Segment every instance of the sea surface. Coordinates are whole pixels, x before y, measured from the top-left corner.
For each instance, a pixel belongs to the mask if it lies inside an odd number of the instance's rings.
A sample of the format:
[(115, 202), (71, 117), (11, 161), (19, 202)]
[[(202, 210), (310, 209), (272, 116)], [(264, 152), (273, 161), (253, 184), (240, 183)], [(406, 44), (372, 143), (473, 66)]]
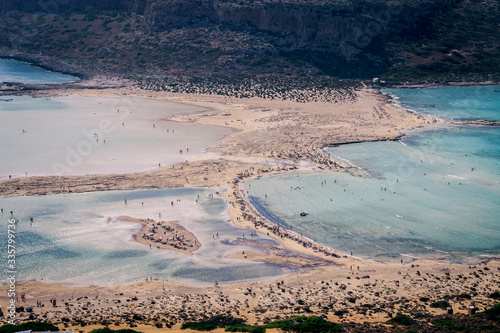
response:
[[(429, 127), (409, 132), (399, 141), (360, 143), (324, 149), (334, 159), (360, 168), (355, 176), (342, 172), (316, 172), (272, 175), (252, 180), (245, 184), (251, 200), (261, 213), (303, 235), (345, 253), (361, 257), (384, 261), (417, 258), (441, 259), (456, 262), (472, 262), (500, 255), (500, 128), (481, 126), (429, 126)], [(482, 86), (478, 87), (451, 87), (416, 89), (391, 89), (387, 91), (401, 106), (436, 117), (450, 119), (477, 119), (500, 120), (500, 86)], [(303, 217), (298, 214), (305, 210), (309, 213)]]
[(500, 95), (500, 86), (490, 85), (479, 85), (477, 86), (446, 86), (418, 89), (385, 89), (383, 92), (393, 97), (396, 101), (396, 105), (416, 111), (420, 113), (445, 119), (468, 120), (482, 120), (499, 121), (500, 107), (499, 103)]
[(0, 59), (0, 82), (10, 82), (30, 84), (59, 84), (80, 81), (77, 77), (60, 73), (49, 71), (38, 67), (32, 66), (24, 62), (7, 59)]
[(174, 122), (163, 119), (176, 115), (205, 111), (205, 108), (193, 105), (167, 102), (159, 100), (122, 96), (108, 97), (76, 96), (64, 96), (48, 98), (35, 98), (27, 96), (0, 96), (0, 154), (3, 158), (0, 164), (0, 178), (40, 175), (71, 175), (104, 174), (150, 170), (157, 167), (189, 160), (206, 153), (206, 149), (232, 130), (222, 127)]
[[(60, 281), (84, 285), (96, 284), (106, 286), (123, 284), (143, 280), (147, 277), (192, 285), (209, 285), (217, 281), (221, 283), (250, 282), (268, 280), (296, 271), (289, 268), (237, 259), (226, 259), (228, 255), (245, 251), (260, 251), (256, 247), (235, 245), (233, 242), (244, 237), (255, 244), (261, 243), (279, 245), (268, 237), (253, 234), (251, 230), (236, 228), (229, 219), (227, 213), (228, 205), (225, 199), (218, 197), (215, 193), (218, 189), (183, 188), (170, 189), (96, 192), (76, 194), (62, 194), (41, 196), (0, 198), (0, 207), (5, 211), (1, 215), (1, 227), (6, 231), (9, 218), (18, 220), (16, 227), (17, 280)], [(167, 250), (159, 249), (132, 241), (132, 235), (140, 230), (141, 224), (126, 222), (119, 222), (115, 219), (120, 216), (159, 219), (159, 213), (162, 221), (177, 221), (196, 236), (202, 245), (192, 256)], [(0, 237), (2, 244), (7, 244), (7, 232), (3, 232)]]

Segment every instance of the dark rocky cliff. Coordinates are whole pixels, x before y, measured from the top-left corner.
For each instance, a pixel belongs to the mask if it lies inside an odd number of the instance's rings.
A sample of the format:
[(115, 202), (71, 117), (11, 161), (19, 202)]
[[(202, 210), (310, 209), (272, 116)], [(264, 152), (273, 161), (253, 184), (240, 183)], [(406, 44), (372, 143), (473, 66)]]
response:
[(164, 0), (149, 3), (145, 11), (145, 16), (153, 29), (158, 30), (184, 26), (191, 24), (208, 24), (213, 23), (224, 24), (245, 29), (254, 29), (277, 36), (276, 40), (285, 50), (304, 49), (323, 52), (332, 52), (343, 55), (347, 60), (359, 53), (359, 49), (365, 49), (377, 38), (413, 30), (425, 31), (427, 23), (426, 17), (437, 12), (447, 10), (447, 1), (422, 1), (412, 5), (401, 3), (384, 3), (364, 1), (348, 2), (305, 2), (289, 1), (277, 2), (273, 1), (249, 3), (243, 1), (238, 4), (214, 1), (200, 1)]
[[(282, 55), (309, 60), (328, 74), (344, 76), (376, 75), (389, 65), (385, 50), (385, 44), (388, 38), (398, 34), (424, 34), (428, 29), (427, 17), (446, 10), (451, 2), (446, 0), (434, 1), (356, 1), (352, 2), (340, 1), (261, 1), (169, 0), (48, 0), (31, 1), (0, 0), (0, 8), (3, 13), (12, 10), (49, 13), (54, 12), (101, 10), (112, 10), (125, 11), (143, 15), (151, 30), (156, 31), (193, 26), (227, 25), (233, 29), (252, 30), (265, 35), (276, 51)], [(367, 65), (352, 67), (360, 62)]]
[(427, 81), (452, 80), (478, 80), (493, 79), (499, 68), (500, 2), (493, 0), (362, 0), (356, 1), (334, 0), (26, 0), (0, 0), (0, 45), (15, 50), (47, 55), (100, 71), (111, 71), (146, 77), (166, 75), (181, 75), (186, 77), (240, 80), (250, 77), (277, 75), (283, 79), (306, 77), (313, 80), (322, 75), (345, 78), (370, 78), (380, 76), (386, 79)]
[(29, 12), (48, 13), (59, 13), (67, 11), (74, 11), (72, 12), (91, 10), (113, 10), (134, 11), (138, 13), (143, 12), (146, 5), (146, 1), (134, 0), (0, 0), (0, 14), (3, 15), (9, 11), (14, 10)]

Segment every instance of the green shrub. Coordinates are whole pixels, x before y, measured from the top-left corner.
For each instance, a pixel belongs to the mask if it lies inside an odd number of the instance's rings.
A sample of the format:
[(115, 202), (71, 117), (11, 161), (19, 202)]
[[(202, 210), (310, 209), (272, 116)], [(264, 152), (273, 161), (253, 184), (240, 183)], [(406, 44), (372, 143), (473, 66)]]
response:
[(482, 331), (489, 330), (496, 330), (497, 328), (497, 326), (492, 324), (487, 324), (489, 325), (482, 325), (479, 327)]
[(132, 319), (135, 320), (141, 320), (143, 319), (142, 316), (141, 316), (137, 314), (133, 314), (133, 315)]
[(462, 325), (460, 325), (454, 320), (450, 318), (441, 318), (443, 319), (438, 319), (433, 321), (433, 323), (437, 326), (445, 327), (445, 328), (456, 331), (462, 331), (466, 329), (467, 329), (467, 327)]
[(49, 323), (39, 322), (26, 322), (28, 323), (24, 323), (15, 325), (10, 324), (4, 325), (0, 327), (0, 333), (12, 333), (16, 332), (29, 330), (38, 331), (59, 331), (58, 327), (53, 325)]
[(90, 333), (138, 333), (140, 332), (131, 329), (127, 329), (113, 330), (107, 327), (103, 327), (105, 328), (96, 329), (89, 332)]
[(319, 317), (312, 317), (300, 316), (292, 319), (277, 321), (272, 322), (263, 326), (265, 328), (276, 328), (280, 329), (284, 331), (301, 332), (315, 333), (338, 332), (343, 330), (341, 325), (331, 322)]
[(259, 326), (237, 325), (231, 325), (224, 330), (227, 332), (241, 332), (260, 333), (265, 333), (266, 331), (265, 327)]
[(496, 291), (492, 293), (487, 297), (495, 299), (500, 299), (500, 292), (498, 291)]
[(442, 300), (444, 301), (439, 301), (431, 303), (430, 306), (432, 308), (436, 308), (447, 309), (445, 308), (450, 307), (450, 304), (446, 301)]
[(214, 329), (218, 327), (239, 326), (243, 326), (245, 320), (241, 318), (237, 318), (230, 316), (217, 315), (197, 322), (186, 322), (182, 324), (181, 329), (188, 329), (204, 331), (209, 331)]
[(217, 325), (213, 324), (206, 323), (200, 322), (186, 322), (181, 325), (181, 329), (187, 329), (203, 331), (210, 331), (215, 329), (216, 327), (217, 329)]
[(348, 311), (346, 310), (338, 310), (334, 312), (334, 315), (339, 316), (343, 316), (343, 315), (348, 313)]
[(389, 320), (388, 323), (397, 324), (407, 326), (413, 325), (417, 322), (410, 317), (401, 313), (398, 313), (395, 317)]
[(414, 319), (420, 319), (432, 317), (427, 313), (418, 312), (416, 313), (412, 313), (413, 320)]
[(488, 319), (495, 321), (500, 322), (500, 303), (497, 303), (496, 305), (489, 309), (481, 313), (481, 315), (485, 315)]

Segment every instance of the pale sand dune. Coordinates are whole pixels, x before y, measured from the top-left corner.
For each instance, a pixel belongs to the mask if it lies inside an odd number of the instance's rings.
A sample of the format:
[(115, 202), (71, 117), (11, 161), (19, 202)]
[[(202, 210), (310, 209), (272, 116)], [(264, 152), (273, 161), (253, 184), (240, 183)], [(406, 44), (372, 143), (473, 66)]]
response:
[[(190, 287), (163, 281), (143, 282), (113, 287), (76, 287), (62, 284), (27, 281), (17, 283), (17, 294), (26, 293), (26, 302), (19, 305), (34, 305), (41, 300), (46, 307), (34, 309), (38, 318), (62, 324), (61, 318), (68, 318), (67, 329), (87, 331), (107, 323), (113, 328), (129, 327), (125, 317), (135, 314), (145, 318), (146, 326), (137, 319), (138, 330), (148, 332), (155, 330), (156, 317), (165, 319), (177, 331), (184, 318), (198, 318), (202, 315), (227, 314), (247, 318), (250, 323), (261, 323), (268, 320), (304, 314), (304, 306), (308, 306), (310, 314), (323, 315), (334, 321), (388, 321), (389, 314), (430, 309), (420, 298), (427, 297), (432, 301), (443, 299), (447, 295), (471, 294), (473, 299), (453, 298), (450, 302), (456, 312), (465, 313), (473, 302), (482, 310), (495, 302), (486, 296), (500, 287), (500, 262), (494, 261), (472, 268), (435, 261), (416, 261), (412, 263), (382, 263), (363, 260), (326, 249), (342, 257), (326, 255), (317, 244), (302, 243), (276, 235), (271, 225), (258, 216), (244, 199), (239, 182), (240, 176), (251, 177), (270, 172), (285, 172), (280, 163), (297, 163), (300, 169), (328, 168), (346, 170), (322, 155), (318, 148), (325, 145), (356, 141), (394, 139), (404, 130), (426, 124), (430, 121), (386, 104), (384, 97), (372, 90), (365, 89), (357, 92), (357, 100), (334, 103), (300, 103), (254, 99), (241, 100), (215, 96), (197, 96), (135, 91), (128, 87), (113, 91), (85, 91), (92, 95), (129, 94), (207, 106), (210, 110), (200, 114), (176, 117), (172, 120), (227, 126), (235, 129), (234, 133), (222, 139), (218, 145), (209, 149), (217, 155), (199, 157), (196, 161), (160, 168), (150, 172), (120, 175), (100, 175), (80, 177), (52, 177), (26, 178), (0, 182), (0, 195), (6, 196), (121, 189), (191, 186), (226, 187), (230, 190), (222, 195), (229, 201), (229, 216), (237, 226), (256, 228), (252, 220), (261, 221), (268, 227), (258, 224), (256, 230), (277, 240), (287, 249), (301, 253), (307, 257), (286, 258), (281, 251), (264, 247), (261, 252), (246, 253), (247, 259), (240, 253), (232, 253), (232, 257), (247, 260), (296, 263), (304, 268), (298, 273), (271, 283), (252, 283), (204, 288)], [(7, 303), (7, 286), (1, 286), (0, 303), (5, 310)], [(314, 260), (307, 261), (308, 256), (318, 258), (323, 265), (314, 268)], [(48, 305), (49, 298), (56, 298), (59, 306), (54, 309)], [(92, 325), (81, 328), (75, 319), (80, 319)], [(345, 309), (348, 313), (341, 317), (333, 313)], [(19, 320), (28, 319), (27, 314), (19, 314)]]

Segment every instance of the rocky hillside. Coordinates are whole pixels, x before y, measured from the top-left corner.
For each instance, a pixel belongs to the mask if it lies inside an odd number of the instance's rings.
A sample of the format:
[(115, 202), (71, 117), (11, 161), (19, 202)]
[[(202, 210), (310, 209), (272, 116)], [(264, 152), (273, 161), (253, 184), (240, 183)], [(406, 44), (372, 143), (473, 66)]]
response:
[(370, 79), (376, 76), (395, 82), (410, 81), (414, 82), (480, 80), (499, 80), (499, 30), (500, 14), (498, 1), (458, 0), (373, 0), (355, 1), (333, 0), (111, 0), (104, 1), (92, 0), (0, 0), (0, 45), (4, 46), (3, 55), (13, 50), (53, 57), (81, 67), (87, 73), (107, 73), (154, 82), (153, 85), (173, 86), (182, 81), (240, 82), (246, 80), (282, 82), (285, 86), (291, 79), (308, 85), (320, 79), (322, 85), (339, 84), (338, 78)]

